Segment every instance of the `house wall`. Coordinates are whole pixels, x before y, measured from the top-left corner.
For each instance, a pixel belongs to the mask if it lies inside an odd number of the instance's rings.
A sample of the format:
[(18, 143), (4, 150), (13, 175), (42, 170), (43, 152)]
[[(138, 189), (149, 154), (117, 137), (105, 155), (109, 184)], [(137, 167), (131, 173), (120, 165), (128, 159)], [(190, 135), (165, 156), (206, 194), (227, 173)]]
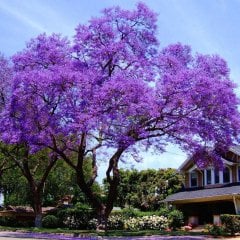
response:
[[(238, 175), (237, 171), (238, 169), (238, 165), (232, 165), (234, 166), (227, 165), (227, 166), (230, 170), (230, 182), (223, 182), (223, 175), (222, 171), (220, 171), (219, 176), (219, 183), (213, 184), (214, 182), (214, 172), (212, 169), (212, 184), (206, 184), (206, 175), (205, 177), (206, 172), (205, 170), (201, 171), (196, 169), (193, 169), (193, 170), (191, 168), (185, 171), (187, 172), (184, 173), (185, 179), (185, 188), (191, 188), (190, 177), (191, 170), (192, 171), (196, 171), (197, 172), (198, 180), (198, 186), (196, 187), (201, 187), (212, 188), (221, 186), (229, 183), (233, 183), (238, 182)], [(204, 179), (205, 178), (205, 181)]]

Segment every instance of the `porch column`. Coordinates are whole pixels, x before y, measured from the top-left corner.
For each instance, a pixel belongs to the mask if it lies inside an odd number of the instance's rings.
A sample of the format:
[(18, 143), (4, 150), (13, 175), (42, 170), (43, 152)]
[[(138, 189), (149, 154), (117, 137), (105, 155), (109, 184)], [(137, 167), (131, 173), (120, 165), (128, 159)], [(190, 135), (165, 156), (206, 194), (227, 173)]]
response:
[(233, 195), (233, 200), (235, 208), (235, 212), (236, 214), (240, 214), (240, 196), (238, 195)]
[(220, 179), (219, 183), (222, 184), (223, 184), (223, 171), (221, 171), (223, 170), (219, 171), (219, 181)]
[(211, 170), (211, 184), (215, 184), (215, 173), (213, 167)]

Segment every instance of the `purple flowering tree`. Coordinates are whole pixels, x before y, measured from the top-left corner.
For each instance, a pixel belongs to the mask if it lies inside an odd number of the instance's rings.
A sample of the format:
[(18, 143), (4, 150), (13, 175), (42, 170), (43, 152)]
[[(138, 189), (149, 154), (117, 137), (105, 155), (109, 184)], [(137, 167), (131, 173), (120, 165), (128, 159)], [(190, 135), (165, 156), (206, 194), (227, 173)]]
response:
[[(11, 99), (4, 112), (1, 125), (2, 134), (1, 139), (8, 143), (27, 143), (32, 153), (47, 147), (68, 163), (76, 172), (78, 185), (88, 198), (93, 207), (97, 210), (99, 223), (98, 228), (105, 228), (106, 221), (113, 207), (117, 194), (117, 188), (119, 181), (119, 174), (118, 165), (124, 153), (137, 153), (140, 146), (149, 147), (155, 147), (156, 151), (163, 152), (167, 143), (176, 144), (188, 152), (200, 151), (207, 147), (225, 148), (235, 140), (238, 134), (240, 117), (237, 109), (238, 101), (233, 90), (235, 86), (229, 78), (229, 70), (225, 61), (218, 56), (192, 54), (190, 47), (179, 43), (160, 49), (156, 34), (156, 15), (143, 4), (139, 3), (136, 10), (129, 11), (115, 7), (104, 10), (101, 17), (91, 19), (88, 24), (77, 26), (73, 44), (58, 35), (47, 36), (43, 34), (32, 40), (23, 51), (16, 54), (13, 59), (15, 69)], [(109, 163), (106, 172), (109, 189), (105, 205), (92, 189), (92, 185), (97, 176), (98, 159), (103, 159)], [(83, 172), (83, 162), (89, 154), (92, 158), (92, 174), (91, 178), (86, 179)], [(78, 156), (73, 159), (73, 154)]]
[(11, 85), (13, 72), (9, 62), (8, 59), (6, 59), (0, 52), (0, 110), (1, 112), (9, 99), (10, 95)]
[[(15, 101), (15, 84), (17, 84), (18, 73), (22, 70), (21, 66), (16, 64), (13, 66), (8, 63), (7, 59), (1, 56), (0, 61), (0, 99), (1, 123), (3, 123), (1, 137), (3, 141), (0, 145), (0, 150), (2, 155), (1, 164), (1, 171), (14, 167), (18, 167), (28, 182), (31, 193), (31, 199), (32, 205), (35, 215), (35, 227), (41, 227), (42, 213), (42, 194), (45, 182), (50, 172), (54, 166), (57, 160), (57, 156), (55, 153), (51, 153), (48, 149), (43, 149), (36, 154), (32, 154), (34, 150), (30, 144), (31, 141), (29, 141), (22, 136), (20, 132), (26, 132), (27, 123), (23, 123), (24, 119), (23, 119), (17, 123), (19, 117), (21, 118), (28, 111), (24, 112), (24, 106), (17, 103), (18, 111), (11, 111)], [(59, 38), (54, 34), (49, 40), (54, 45)], [(29, 105), (25, 106), (30, 112), (32, 106), (29, 101)], [(15, 120), (13, 122), (9, 121), (12, 116)], [(17, 131), (12, 137), (10, 134)], [(34, 41), (28, 44), (34, 45)], [(33, 56), (29, 56), (32, 60), (33, 60)], [(21, 59), (20, 55), (17, 56)]]

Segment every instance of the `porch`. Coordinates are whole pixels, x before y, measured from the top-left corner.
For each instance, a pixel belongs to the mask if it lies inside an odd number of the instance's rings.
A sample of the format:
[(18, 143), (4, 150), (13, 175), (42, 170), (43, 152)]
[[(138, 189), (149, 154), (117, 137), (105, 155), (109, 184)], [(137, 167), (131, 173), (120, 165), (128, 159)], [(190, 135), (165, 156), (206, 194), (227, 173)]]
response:
[(228, 186), (222, 187), (197, 190), (179, 192), (175, 194), (169, 196), (163, 201), (168, 205), (170, 204), (184, 213), (185, 219), (186, 224), (190, 223), (194, 225), (200, 225), (209, 223), (213, 223), (217, 224), (220, 223), (220, 214), (240, 214), (240, 185), (236, 186)]

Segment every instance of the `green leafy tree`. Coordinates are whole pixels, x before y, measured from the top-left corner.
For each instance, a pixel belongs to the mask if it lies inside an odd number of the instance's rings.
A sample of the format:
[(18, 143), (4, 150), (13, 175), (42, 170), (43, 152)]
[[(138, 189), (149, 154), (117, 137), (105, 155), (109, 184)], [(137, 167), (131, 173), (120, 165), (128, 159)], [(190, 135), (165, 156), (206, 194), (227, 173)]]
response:
[[(161, 206), (160, 201), (164, 199), (168, 195), (173, 193), (180, 189), (182, 185), (182, 175), (175, 169), (167, 168), (169, 169), (161, 169), (157, 170), (153, 169), (138, 171), (134, 169), (132, 170), (128, 170), (120, 169), (120, 183), (118, 189), (119, 192), (117, 200), (115, 204), (121, 207), (127, 207), (125, 206), (135, 207), (144, 210), (156, 210)], [(104, 182), (105, 189), (107, 189), (107, 185), (105, 179)]]
[[(42, 200), (42, 206), (56, 206), (63, 197), (67, 195), (73, 195), (73, 203), (80, 202), (86, 204), (87, 202), (85, 196), (81, 191), (77, 185), (74, 172), (64, 161), (57, 161), (45, 182), (43, 187)], [(15, 165), (10, 165), (11, 161), (5, 162), (5, 156), (0, 159), (0, 168), (2, 165), (2, 172), (0, 180), (0, 186), (4, 195), (4, 205), (29, 205), (32, 203), (31, 196), (31, 191), (28, 182), (24, 176), (19, 168)], [(39, 165), (45, 162), (39, 162), (37, 158), (33, 158), (33, 163), (36, 163), (35, 170), (35, 178), (38, 179), (40, 174), (42, 175), (41, 169), (44, 167)], [(90, 177), (91, 171), (91, 160), (89, 157), (84, 163), (84, 169), (85, 175)], [(94, 183), (94, 188), (96, 192), (100, 192), (101, 189), (98, 183)]]

